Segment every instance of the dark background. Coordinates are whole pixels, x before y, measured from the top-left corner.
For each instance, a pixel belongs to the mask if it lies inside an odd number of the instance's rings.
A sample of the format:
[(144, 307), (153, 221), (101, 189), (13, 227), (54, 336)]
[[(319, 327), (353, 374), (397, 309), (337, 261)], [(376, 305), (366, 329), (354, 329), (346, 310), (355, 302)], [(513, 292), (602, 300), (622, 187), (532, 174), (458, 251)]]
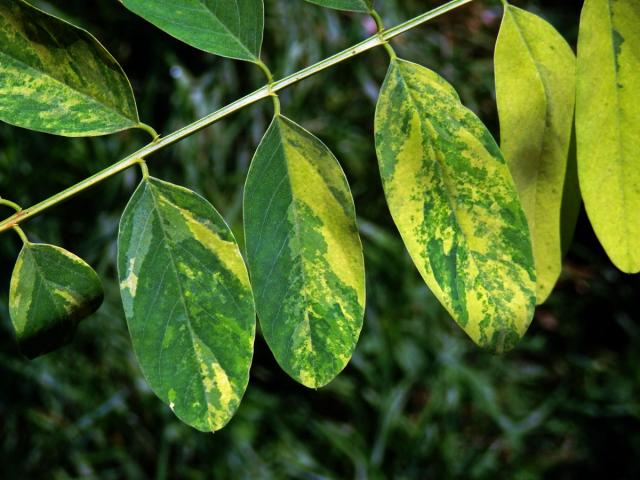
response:
[[(20, 243), (15, 234), (0, 235), (0, 479), (43, 479), (356, 478), (360, 479), (487, 478), (587, 478), (632, 479), (640, 476), (640, 310), (636, 305), (640, 287), (638, 276), (624, 276), (609, 263), (582, 212), (561, 280), (548, 303), (538, 309), (527, 337), (514, 352), (499, 358), (478, 350), (436, 303), (407, 256), (385, 205), (374, 152), (372, 126), (376, 97), (388, 63), (384, 49), (377, 49), (295, 85), (282, 94), (283, 112), (316, 134), (331, 147), (345, 168), (354, 193), (366, 257), (368, 300), (364, 330), (353, 360), (340, 377), (321, 391), (309, 391), (282, 374), (262, 338), (258, 337), (251, 384), (235, 419), (219, 434), (201, 434), (180, 423), (146, 386), (132, 351), (115, 281), (116, 234), (119, 217), (139, 178), (133, 169), (25, 224), (31, 239), (65, 246), (91, 263), (103, 278), (107, 294), (102, 310), (82, 324), (74, 343), (60, 351), (29, 363), (18, 354), (6, 308), (9, 279)], [(265, 81), (257, 67), (205, 54), (180, 43), (131, 14), (115, 1), (54, 0), (41, 5), (91, 30), (121, 63), (133, 83), (142, 120), (166, 134), (261, 86)], [(266, 100), (149, 159), (151, 174), (202, 192), (223, 214), (241, 241), (241, 189), (252, 154), (270, 119), (272, 105)], [(464, 100), (497, 133), (492, 54), (502, 10), (498, 1), (476, 1), (393, 41), (399, 55), (433, 68), (452, 82)], [(146, 133), (135, 131), (94, 139), (65, 139), (0, 125), (0, 194), (27, 207), (75, 183), (144, 145)], [(300, 0), (267, 0), (264, 59), (279, 78), (369, 36), (372, 24), (364, 16), (324, 10)], [(581, 2), (533, 1), (514, 2), (544, 16), (575, 46)], [(438, 5), (437, 1), (387, 0), (378, 2), (387, 25), (393, 25)]]

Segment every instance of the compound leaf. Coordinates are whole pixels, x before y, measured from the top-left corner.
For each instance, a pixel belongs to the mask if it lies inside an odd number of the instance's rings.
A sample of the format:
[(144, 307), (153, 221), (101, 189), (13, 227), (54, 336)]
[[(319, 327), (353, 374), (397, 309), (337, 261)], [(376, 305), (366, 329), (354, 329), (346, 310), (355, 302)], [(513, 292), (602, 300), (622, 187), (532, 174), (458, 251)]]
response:
[(393, 60), (382, 89), (376, 113), (376, 146), (385, 193), (392, 215), (413, 260), (430, 289), (456, 321), (477, 344), (496, 352), (510, 350), (524, 334), (532, 318), (535, 304), (535, 274), (529, 230), (510, 172), (493, 138), (479, 119), (461, 104), (456, 92), (446, 81), (430, 70), (404, 60)]
[(308, 2), (319, 5), (324, 7), (342, 10), (352, 11), (359, 12), (368, 12), (371, 7), (371, 0), (307, 0)]
[(85, 31), (35, 8), (21, 0), (0, 0), (0, 120), (25, 128), (69, 137), (102, 135), (138, 126), (139, 120), (133, 93), (128, 80), (117, 62), (92, 35)]
[(263, 0), (120, 0), (127, 8), (172, 36), (194, 47), (210, 53), (241, 60), (258, 61), (260, 56), (264, 24), (264, 11)]
[(513, 6), (507, 6), (496, 46), (495, 57), (496, 92), (500, 120), (501, 148), (515, 181), (531, 231), (537, 278), (537, 303), (541, 304), (547, 299), (561, 273), (562, 265), (561, 213), (567, 164), (573, 124), (575, 93), (575, 56), (564, 38), (547, 22), (535, 15)]
[(284, 117), (277, 116), (266, 133), (253, 159), (246, 183), (244, 199), (244, 216), (248, 263), (255, 292), (257, 309), (264, 336), (280, 366), (293, 378), (307, 387), (318, 388), (330, 382), (347, 364), (353, 353), (362, 327), (365, 297), (363, 253), (356, 222), (354, 204), (346, 178), (336, 159), (326, 146), (310, 133)]
[(15, 265), (10, 286), (9, 311), (21, 351), (26, 357), (33, 358), (51, 352), (71, 342), (79, 322), (96, 311), (102, 303), (103, 293), (101, 281), (91, 267), (78, 257), (59, 247), (43, 244), (25, 243)]
[(248, 383), (255, 333), (255, 310), (247, 271), (232, 233), (216, 210), (203, 198), (192, 191), (149, 177), (141, 183), (128, 204), (121, 220), (118, 243), (118, 267), (122, 300), (134, 349), (144, 373), (152, 389), (174, 412), (181, 420), (201, 431), (217, 431), (230, 420), (238, 407)]
[(640, 173), (640, 3), (635, 0), (586, 0), (582, 12), (578, 46), (576, 120), (579, 183), (587, 213), (597, 236), (613, 263), (625, 273), (640, 273)]

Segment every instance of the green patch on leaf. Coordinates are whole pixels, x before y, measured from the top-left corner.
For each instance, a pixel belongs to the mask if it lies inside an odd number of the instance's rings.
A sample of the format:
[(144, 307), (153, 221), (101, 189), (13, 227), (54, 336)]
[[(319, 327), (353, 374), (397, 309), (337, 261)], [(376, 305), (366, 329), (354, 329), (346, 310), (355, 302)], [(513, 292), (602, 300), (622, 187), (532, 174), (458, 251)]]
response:
[(376, 146), (384, 188), (391, 213), (413, 260), (428, 286), (456, 321), (477, 344), (496, 352), (503, 352), (512, 348), (526, 332), (532, 318), (535, 305), (535, 273), (528, 225), (510, 172), (493, 138), (477, 116), (462, 105), (454, 89), (446, 81), (430, 70), (404, 60), (393, 60), (381, 92), (376, 113)]
[(277, 115), (264, 137), (253, 159), (245, 187), (244, 206), (245, 233), (248, 262), (255, 293), (257, 309), (264, 336), (280, 366), (292, 377), (306, 386), (316, 388), (326, 385), (346, 366), (353, 353), (362, 327), (365, 301), (364, 266), (362, 248), (358, 232), (352, 195), (341, 167), (327, 147), (310, 133), (286, 118)]
[(260, 56), (264, 25), (264, 11), (263, 0), (120, 0), (127, 8), (172, 36), (194, 47), (210, 53), (241, 60), (258, 61)]
[(150, 177), (142, 182), (129, 202), (121, 220), (118, 242), (118, 267), (122, 300), (134, 349), (146, 378), (154, 392), (186, 423), (201, 431), (217, 431), (227, 424), (237, 409), (248, 384), (255, 334), (255, 309), (248, 274), (235, 239), (220, 215), (205, 199), (191, 191)]
[(9, 311), (21, 351), (26, 357), (33, 358), (51, 352), (69, 343), (75, 334), (79, 322), (96, 311), (102, 303), (103, 293), (101, 281), (91, 267), (78, 257), (63, 249), (52, 245), (25, 243), (14, 268), (10, 288)]
[(371, 0), (307, 0), (308, 2), (319, 5), (324, 7), (342, 10), (352, 11), (359, 12), (368, 12), (371, 7)]
[(596, 234), (613, 263), (626, 274), (640, 272), (640, 172), (640, 3), (636, 0), (586, 0), (582, 12), (578, 48), (576, 109), (576, 126), (579, 182), (587, 213)]
[(87, 32), (35, 8), (21, 0), (0, 0), (0, 120), (18, 126), (44, 132), (71, 137), (101, 135), (135, 127), (140, 123), (131, 87), (123, 71), (116, 61), (93, 36)]
[(501, 131), (501, 148), (515, 181), (531, 231), (537, 278), (537, 303), (541, 304), (547, 299), (561, 273), (563, 255), (561, 234), (562, 230), (561, 215), (563, 202), (576, 205), (575, 190), (566, 190), (574, 198), (563, 198), (568, 156), (572, 133), (575, 97), (575, 56), (564, 38), (548, 23), (539, 17), (516, 7), (507, 6), (496, 46), (495, 59), (496, 91)]

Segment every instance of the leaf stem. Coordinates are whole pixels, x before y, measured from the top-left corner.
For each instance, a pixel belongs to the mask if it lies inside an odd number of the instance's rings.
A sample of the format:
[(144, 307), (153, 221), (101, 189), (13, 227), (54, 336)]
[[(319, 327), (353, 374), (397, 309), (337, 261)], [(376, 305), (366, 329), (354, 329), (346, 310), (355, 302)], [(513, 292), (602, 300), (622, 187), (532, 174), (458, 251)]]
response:
[(156, 141), (160, 136), (152, 127), (148, 125), (141, 122), (137, 126), (137, 128), (141, 129), (147, 132), (151, 136), (153, 141)]
[(18, 235), (24, 244), (28, 244), (30, 243), (25, 233), (19, 226), (16, 225), (12, 227), (13, 229)]
[[(2, 198), (0, 196), (0, 205), (9, 207), (13, 209), (18, 213), (22, 211), (22, 207), (16, 203)], [(15, 225), (12, 229), (16, 232), (23, 242), (23, 244), (29, 243), (27, 236), (24, 232), (19, 226)]]
[(141, 170), (143, 180), (144, 180), (148, 179), (150, 175), (148, 167), (145, 160), (143, 158), (139, 158), (137, 162)]
[(267, 86), (271, 88), (270, 97), (271, 95), (274, 107), (274, 115), (276, 116), (280, 115), (281, 111), (281, 105), (280, 100), (277, 94), (273, 90), (274, 78), (272, 73), (268, 66), (261, 60), (257, 60), (256, 64), (263, 72), (267, 78), (268, 84)]
[[(373, 18), (376, 24), (379, 36), (383, 34), (385, 30), (385, 26), (381, 17), (376, 10), (372, 7), (369, 11), (370, 16)], [(386, 39), (383, 44), (383, 45), (392, 61), (397, 58), (397, 54), (393, 48)]]
[[(151, 143), (112, 165), (75, 185), (31, 207), (27, 208), (0, 222), (0, 234), (25, 221), (85, 191), (115, 175), (139, 163), (139, 158), (145, 158), (186, 138), (238, 111), (270, 96), (298, 82), (381, 45), (398, 36), (450, 11), (469, 3), (474, 0), (452, 0), (440, 6), (375, 35), (355, 45), (317, 63), (263, 87), (192, 123), (166, 136), (157, 138)], [(153, 129), (140, 123), (139, 127), (151, 133)]]
[(254, 63), (263, 71), (263, 72), (267, 78), (268, 83), (271, 84), (274, 82), (274, 78), (271, 71), (268, 67), (262, 60), (259, 60)]
[(19, 212), (23, 209), (17, 203), (4, 199), (3, 200), (0, 196), (0, 205), (3, 205), (9, 207), (13, 209), (17, 212)]

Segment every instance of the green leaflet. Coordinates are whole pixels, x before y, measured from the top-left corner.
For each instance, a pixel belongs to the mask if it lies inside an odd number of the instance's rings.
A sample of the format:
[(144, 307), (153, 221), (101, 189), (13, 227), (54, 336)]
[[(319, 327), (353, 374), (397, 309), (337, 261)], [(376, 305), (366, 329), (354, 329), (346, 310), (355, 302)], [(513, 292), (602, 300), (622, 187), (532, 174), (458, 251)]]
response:
[(151, 388), (174, 412), (180, 419), (201, 431), (217, 431), (227, 424), (237, 409), (248, 383), (255, 335), (255, 309), (247, 271), (232, 233), (215, 209), (203, 198), (191, 191), (153, 178), (142, 181), (126, 208), (121, 221), (118, 242), (118, 267), (123, 304), (135, 352)]
[(576, 119), (579, 182), (587, 213), (597, 236), (614, 264), (627, 274), (640, 272), (640, 172), (640, 3), (636, 0), (586, 0), (582, 12), (578, 45)]
[(457, 322), (478, 345), (499, 353), (511, 349), (524, 334), (532, 318), (535, 304), (535, 272), (528, 226), (509, 170), (493, 138), (479, 119), (461, 104), (456, 92), (445, 80), (426, 68), (401, 60), (393, 60), (382, 89), (376, 113), (376, 146), (385, 193), (392, 215), (413, 260), (428, 286)]
[(263, 0), (120, 0), (127, 8), (172, 36), (196, 48), (215, 54), (231, 58), (255, 62), (259, 60), (262, 42), (264, 23), (264, 13)]
[(72, 340), (79, 322), (96, 311), (102, 303), (103, 293), (101, 281), (91, 267), (81, 259), (66, 250), (52, 245), (25, 243), (15, 265), (10, 286), (9, 311), (22, 354), (32, 359), (60, 348)]
[(371, 7), (371, 0), (307, 0), (308, 2), (329, 8), (351, 11), (362, 12), (368, 12)]
[(44, 132), (71, 137), (103, 135), (134, 127), (140, 123), (131, 87), (123, 71), (116, 61), (92, 35), (85, 31), (34, 8), (22, 0), (0, 0), (0, 120), (18, 126)]
[(364, 266), (362, 248), (358, 232), (353, 201), (346, 178), (336, 159), (326, 146), (310, 133), (284, 117), (277, 116), (266, 133), (252, 161), (245, 188), (244, 215), (247, 256), (263, 334), (280, 366), (293, 378), (307, 387), (316, 388), (326, 385), (346, 366), (353, 353), (362, 327), (365, 299)]
[(495, 51), (496, 94), (501, 128), (501, 148), (515, 181), (531, 231), (537, 278), (537, 303), (541, 304), (547, 299), (560, 275), (562, 267), (561, 213), (568, 156), (572, 130), (575, 98), (575, 56), (564, 38), (549, 24), (538, 16), (509, 5), (506, 8)]

